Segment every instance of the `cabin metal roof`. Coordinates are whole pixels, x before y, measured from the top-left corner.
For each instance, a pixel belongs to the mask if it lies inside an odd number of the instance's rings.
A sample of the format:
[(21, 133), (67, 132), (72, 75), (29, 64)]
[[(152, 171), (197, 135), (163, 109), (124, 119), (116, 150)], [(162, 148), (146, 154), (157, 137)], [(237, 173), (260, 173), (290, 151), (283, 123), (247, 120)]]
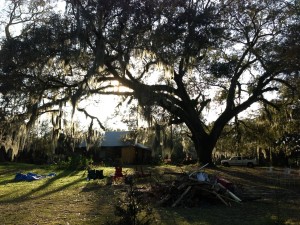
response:
[(105, 132), (101, 145), (101, 147), (124, 147), (131, 146), (135, 143), (132, 143), (128, 141), (124, 142), (123, 139), (125, 136), (126, 135), (130, 133), (130, 131), (114, 131), (112, 132)]
[[(123, 141), (125, 136), (126, 135), (132, 132), (130, 131), (112, 131), (108, 132), (105, 132), (105, 133), (102, 140), (99, 145), (101, 147), (124, 147), (133, 146), (137, 148), (151, 151), (151, 148), (148, 147), (140, 143), (134, 143), (129, 141), (125, 142)], [(87, 147), (86, 139), (79, 144), (79, 148), (83, 148)]]
[(123, 140), (126, 135), (132, 132), (130, 131), (113, 131), (109, 132), (105, 132), (104, 137), (100, 146), (103, 147), (123, 147), (134, 146), (138, 148), (151, 151), (152, 150), (148, 147), (140, 143), (134, 143), (129, 141), (125, 142)]

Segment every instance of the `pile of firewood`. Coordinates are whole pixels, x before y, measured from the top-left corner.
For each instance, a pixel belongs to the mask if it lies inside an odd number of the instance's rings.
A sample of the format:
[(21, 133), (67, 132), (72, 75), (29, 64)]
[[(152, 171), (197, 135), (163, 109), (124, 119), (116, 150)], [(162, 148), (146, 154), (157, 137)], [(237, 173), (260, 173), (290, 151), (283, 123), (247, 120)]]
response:
[(176, 175), (176, 179), (165, 182), (157, 182), (151, 185), (151, 189), (146, 192), (151, 193), (152, 198), (158, 206), (162, 206), (175, 207), (179, 206), (188, 207), (199, 207), (205, 205), (216, 204), (220, 203), (230, 207), (232, 203), (242, 203), (241, 197), (238, 196), (235, 185), (232, 183), (224, 179), (217, 176), (211, 175), (204, 172), (194, 172), (190, 174), (182, 173), (174, 174), (173, 172), (172, 175)]

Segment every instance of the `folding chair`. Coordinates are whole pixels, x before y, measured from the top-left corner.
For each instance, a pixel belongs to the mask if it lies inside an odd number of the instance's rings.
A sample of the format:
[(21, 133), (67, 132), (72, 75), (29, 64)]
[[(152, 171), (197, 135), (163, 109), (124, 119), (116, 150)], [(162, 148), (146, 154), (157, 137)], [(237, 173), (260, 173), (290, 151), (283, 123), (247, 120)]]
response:
[(90, 181), (88, 180), (94, 179), (92, 180), (98, 179), (102, 179), (104, 178), (103, 171), (104, 170), (88, 170), (87, 180)]
[(118, 183), (122, 183), (124, 179), (123, 180), (124, 176), (124, 175), (122, 171), (122, 167), (120, 166), (116, 166), (115, 168), (115, 172), (112, 178), (113, 178), (113, 182), (116, 184)]

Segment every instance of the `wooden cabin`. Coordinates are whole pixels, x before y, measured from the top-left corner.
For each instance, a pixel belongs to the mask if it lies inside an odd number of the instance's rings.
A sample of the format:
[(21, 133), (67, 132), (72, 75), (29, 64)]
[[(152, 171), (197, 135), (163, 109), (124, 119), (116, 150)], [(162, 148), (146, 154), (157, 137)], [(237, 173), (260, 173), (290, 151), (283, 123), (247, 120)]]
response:
[(150, 162), (151, 158), (151, 149), (143, 144), (138, 143), (134, 143), (134, 141), (126, 140), (126, 136), (131, 132), (129, 131), (114, 131), (112, 132), (105, 132), (103, 139), (100, 145), (100, 149), (99, 156), (104, 160), (112, 160), (113, 162), (117, 162), (127, 164), (146, 164)]

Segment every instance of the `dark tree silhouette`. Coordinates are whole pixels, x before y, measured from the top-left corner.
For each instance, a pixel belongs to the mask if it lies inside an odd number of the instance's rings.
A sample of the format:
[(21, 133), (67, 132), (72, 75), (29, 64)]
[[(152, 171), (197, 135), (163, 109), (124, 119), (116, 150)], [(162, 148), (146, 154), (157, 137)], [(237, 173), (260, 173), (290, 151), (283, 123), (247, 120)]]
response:
[[(154, 107), (164, 110), (169, 116), (169, 124), (184, 123), (188, 128), (200, 163), (211, 163), (213, 150), (226, 124), (257, 101), (272, 104), (265, 97), (265, 93), (277, 91), (280, 84), (287, 84), (285, 77), (299, 70), (299, 64), (293, 64), (294, 57), (285, 57), (283, 50), (290, 33), (286, 31), (297, 23), (295, 5), (287, 1), (243, 1), (153, 0), (140, 0), (90, 1), (66, 0), (66, 12), (62, 18), (54, 15), (49, 20), (34, 26), (27, 26), (21, 36), (3, 41), (1, 54), (9, 54), (5, 61), (1, 56), (1, 87), (9, 83), (8, 77), (16, 78), (14, 82), (20, 86), (18, 90), (14, 87), (3, 94), (3, 98), (14, 92), (22, 93), (24, 86), (30, 89), (25, 112), (32, 117), (70, 100), (75, 110), (78, 102), (90, 95), (113, 94), (135, 97), (149, 114)], [(215, 110), (217, 117), (211, 126), (207, 126), (207, 116)], [(128, 89), (113, 88), (115, 83)], [(218, 103), (218, 109), (213, 108), (214, 103)]]

